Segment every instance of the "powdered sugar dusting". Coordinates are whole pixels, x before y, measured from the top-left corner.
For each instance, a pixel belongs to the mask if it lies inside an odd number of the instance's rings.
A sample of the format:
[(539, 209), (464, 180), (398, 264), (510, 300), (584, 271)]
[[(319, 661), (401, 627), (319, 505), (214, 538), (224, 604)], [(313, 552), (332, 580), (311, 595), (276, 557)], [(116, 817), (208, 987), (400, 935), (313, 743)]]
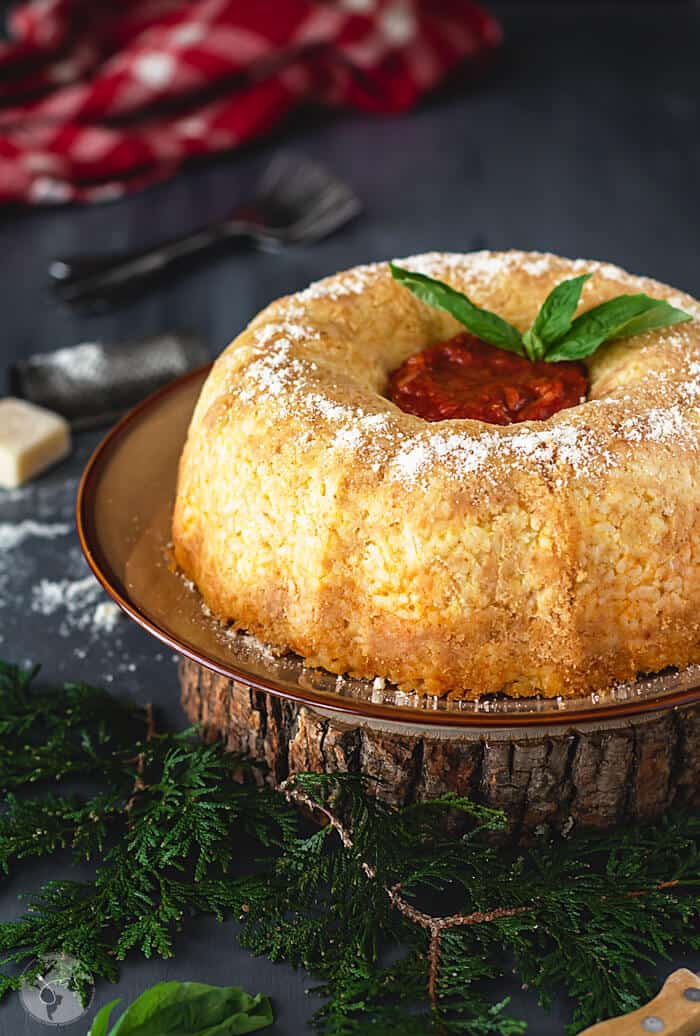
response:
[(404, 482), (414, 480), (430, 467), (435, 457), (428, 441), (418, 441), (400, 449), (394, 460), (392, 475), (395, 471)]
[(378, 274), (387, 271), (386, 263), (372, 263), (357, 267), (345, 272), (339, 277), (333, 277), (314, 282), (307, 288), (294, 296), (294, 300), (303, 302), (316, 299), (338, 299), (352, 295), (361, 295), (376, 278)]
[(690, 423), (677, 406), (663, 408), (652, 408), (644, 413), (625, 419), (622, 424), (621, 431), (626, 442), (635, 442), (650, 441), (697, 449), (699, 445), (697, 427)]
[(341, 429), (334, 435), (333, 446), (349, 449), (357, 449), (361, 447), (363, 440), (363, 436), (359, 427), (347, 427)]
[(688, 404), (697, 404), (700, 397), (700, 361), (692, 361), (687, 365), (686, 372), (687, 378), (679, 385), (678, 390), (681, 400)]
[(289, 321), (282, 321), (264, 325), (255, 332), (256, 343), (263, 346), (267, 345), (276, 338), (284, 337), (287, 341), (292, 340), (300, 342), (319, 337), (317, 332), (309, 326)]
[(379, 452), (374, 435), (389, 431), (390, 425), (387, 416), (381, 413), (367, 414), (358, 409), (344, 408), (345, 412), (346, 423), (335, 433), (333, 445), (340, 448), (357, 450), (362, 449), (372, 454), (371, 460), (374, 470), (378, 469)]
[(513, 266), (513, 257), (508, 253), (495, 253), (487, 251), (481, 251), (468, 254), (432, 252), (396, 260), (397, 264), (415, 272), (434, 277), (444, 276), (445, 270), (452, 271), (472, 279), (491, 280), (507, 272)]
[(417, 441), (408, 441), (399, 449), (390, 471), (391, 475), (406, 483), (414, 482), (438, 466), (455, 476), (463, 476), (483, 468), (490, 454), (498, 445), (499, 439), (497, 435), (490, 433), (474, 436), (458, 433), (446, 434), (442, 433), (430, 435)]
[(294, 391), (294, 381), (303, 378), (305, 371), (303, 363), (291, 355), (291, 342), (285, 338), (278, 338), (274, 344), (274, 349), (264, 354), (250, 364), (245, 373), (246, 383), (238, 393), (242, 401), (249, 401), (261, 392), (271, 397), (280, 397), (287, 390)]
[(535, 430), (526, 425), (509, 433), (499, 432), (486, 432), (472, 436), (466, 433), (447, 434), (436, 432), (413, 442), (407, 441), (397, 453), (390, 472), (406, 483), (416, 482), (436, 468), (454, 478), (461, 479), (476, 472), (490, 477), (489, 466), (494, 459), (506, 461), (511, 468), (521, 469), (534, 465), (551, 471), (560, 482), (571, 472), (578, 475), (589, 469), (595, 461), (601, 469), (612, 464), (612, 457), (589, 428), (558, 424)]
[(361, 418), (361, 422), (363, 429), (369, 432), (377, 432), (388, 429), (389, 423), (387, 415), (378, 413), (380, 414), (369, 414), (365, 415)]
[(453, 271), (470, 281), (489, 282), (517, 270), (535, 277), (550, 273), (554, 265), (560, 260), (551, 253), (494, 252), (483, 250), (466, 254), (433, 252), (409, 257), (395, 262), (412, 271), (440, 278), (446, 271)]
[(648, 283), (651, 283), (648, 279), (635, 277), (629, 274), (621, 268), (611, 263), (597, 260), (583, 259), (577, 259), (572, 261), (570, 269), (575, 276), (582, 273), (592, 273), (609, 280), (621, 280), (626, 282), (644, 280)]
[(311, 393), (306, 397), (308, 406), (311, 410), (320, 414), (324, 419), (330, 423), (340, 423), (353, 420), (358, 414), (358, 411), (336, 402), (318, 393)]
[(528, 258), (520, 264), (520, 268), (532, 277), (537, 277), (550, 272), (555, 258), (551, 254), (542, 253), (532, 258)]
[(696, 318), (700, 318), (700, 303), (688, 296), (679, 293), (670, 295), (667, 300), (672, 306), (685, 310)]
[(540, 429), (519, 432), (508, 438), (506, 450), (513, 458), (534, 459), (551, 466), (560, 462), (573, 468), (579, 475), (594, 458), (600, 460), (607, 466), (611, 459), (608, 453), (603, 449), (595, 434), (591, 429), (563, 423)]
[[(631, 274), (611, 262), (582, 258), (567, 261), (551, 253), (510, 251), (506, 252), (492, 252), (484, 250), (466, 254), (432, 252), (396, 260), (397, 264), (413, 271), (440, 278), (451, 271), (461, 275), (466, 281), (488, 283), (512, 272), (521, 271), (533, 277), (538, 277), (551, 274), (554, 268), (564, 266), (568, 277), (588, 272), (601, 279), (616, 282), (631, 289), (655, 295), (659, 294), (659, 283), (648, 277)], [(700, 320), (700, 302), (680, 292), (670, 292), (662, 285), (664, 296), (670, 304), (687, 312)]]
[(306, 377), (317, 369), (315, 362), (293, 356), (294, 344), (320, 338), (318, 333), (307, 325), (285, 322), (277, 322), (264, 325), (255, 332), (256, 345), (260, 350), (260, 354), (245, 370), (246, 384), (238, 391), (241, 401), (249, 401), (262, 392), (272, 397), (281, 397), (295, 391), (295, 387), (305, 382)]
[[(338, 299), (361, 294), (380, 278), (391, 277), (386, 263), (373, 263), (315, 283), (283, 303), (284, 320), (258, 328), (254, 339), (260, 352), (237, 379), (237, 390), (243, 402), (260, 396), (272, 402), (265, 412), (272, 421), (303, 413), (310, 418), (308, 435), (297, 439), (301, 445), (323, 435), (320, 425), (327, 425), (329, 448), (361, 453), (366, 466), (407, 487), (423, 485), (436, 468), (452, 480), (467, 482), (473, 490), (493, 479), (494, 460), (516, 469), (538, 469), (560, 486), (570, 478), (603, 472), (618, 462), (614, 442), (630, 446), (644, 441), (678, 443), (695, 447), (698, 439), (697, 423), (685, 411), (700, 399), (700, 357), (693, 360), (693, 339), (682, 327), (667, 331), (664, 346), (674, 352), (663, 370), (648, 370), (643, 404), (641, 390), (623, 396), (614, 392), (541, 424), (533, 422), (501, 429), (471, 421), (436, 422), (433, 426), (402, 413), (379, 394), (367, 393), (367, 408), (344, 403), (341, 389), (321, 360), (322, 351), (315, 348), (313, 361), (305, 351), (305, 342), (320, 335), (310, 323), (312, 308), (305, 303), (322, 298)], [(548, 253), (494, 252), (484, 251), (465, 255), (434, 252), (398, 260), (400, 265), (431, 276), (449, 276), (450, 271), (467, 284), (493, 281), (520, 270), (533, 277), (545, 276), (563, 264), (568, 274), (586, 271), (637, 290), (659, 291), (654, 281), (629, 275), (613, 264), (588, 260), (564, 261)], [(687, 299), (679, 296), (676, 304), (688, 307)], [(632, 408), (645, 411), (628, 417)]]

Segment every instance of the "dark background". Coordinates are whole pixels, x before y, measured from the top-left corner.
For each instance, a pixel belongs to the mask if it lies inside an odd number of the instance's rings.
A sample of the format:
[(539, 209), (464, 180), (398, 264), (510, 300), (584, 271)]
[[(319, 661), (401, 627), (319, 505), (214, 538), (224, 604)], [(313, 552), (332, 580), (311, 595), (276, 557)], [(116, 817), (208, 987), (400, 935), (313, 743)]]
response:
[[(521, 247), (610, 260), (698, 295), (700, 146), (698, 127), (700, 8), (694, 3), (494, 3), (489, 6), (503, 17), (507, 45), (498, 63), (479, 81), (455, 83), (410, 115), (394, 119), (306, 114), (278, 137), (243, 153), (190, 169), (172, 181), (119, 202), (91, 207), (5, 213), (0, 219), (0, 381), (9, 363), (32, 352), (98, 339), (108, 340), (178, 328), (202, 332), (214, 356), (254, 313), (274, 297), (301, 288), (311, 280), (359, 262), (429, 250)], [(320, 158), (352, 182), (367, 206), (363, 217), (324, 244), (276, 256), (239, 251), (218, 258), (115, 313), (83, 317), (50, 301), (44, 286), (48, 261), (60, 254), (129, 248), (177, 233), (225, 213), (246, 195), (259, 169), (281, 141)], [(36, 589), (42, 579), (78, 581), (88, 577), (73, 534), (65, 527), (51, 540), (28, 537), (0, 573), (0, 654), (14, 661), (43, 660), (47, 676), (102, 681), (142, 701), (156, 701), (167, 721), (181, 726), (174, 660), (161, 646), (122, 618), (109, 638), (96, 635), (86, 615), (36, 611)], [(120, 994), (130, 1000), (154, 980), (173, 978), (240, 984), (274, 997), (277, 1036), (303, 1033), (314, 1002), (305, 992), (310, 980), (283, 966), (251, 959), (237, 947), (232, 927), (212, 923), (189, 923), (172, 962), (127, 960), (117, 990), (103, 984), (97, 989), (97, 1004)], [(0, 525), (30, 519), (69, 527), (78, 475), (98, 435), (78, 435), (73, 459), (24, 490), (0, 494)], [(4, 885), (0, 917), (18, 913), (17, 894), (71, 870), (58, 861), (29, 867)], [(547, 1017), (525, 993), (515, 992), (514, 1012), (530, 1019), (533, 1034), (561, 1034), (569, 1011), (562, 999)], [(0, 1035), (38, 1036), (47, 1029), (27, 1019), (16, 996), (0, 1006)], [(96, 587), (88, 602), (91, 609), (103, 598)], [(67, 1030), (83, 1036), (85, 1021)], [(700, 959), (673, 961), (700, 968)]]

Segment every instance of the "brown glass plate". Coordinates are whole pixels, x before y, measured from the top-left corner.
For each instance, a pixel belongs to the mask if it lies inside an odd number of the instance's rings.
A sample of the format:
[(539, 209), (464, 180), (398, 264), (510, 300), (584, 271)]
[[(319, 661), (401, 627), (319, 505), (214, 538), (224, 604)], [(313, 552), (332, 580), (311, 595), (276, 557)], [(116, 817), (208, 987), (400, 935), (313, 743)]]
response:
[(368, 681), (342, 677), (304, 666), (298, 656), (279, 655), (245, 634), (231, 632), (206, 614), (197, 590), (175, 572), (169, 558), (170, 520), (175, 490), (178, 461), (196, 399), (209, 367), (186, 375), (147, 398), (112, 429), (93, 454), (82, 477), (77, 500), (77, 523), (81, 545), (92, 571), (117, 604), (142, 627), (176, 651), (218, 673), (270, 693), (313, 706), (375, 719), (424, 726), (500, 728), (541, 725), (567, 725), (618, 718), (674, 707), (700, 700), (700, 666), (644, 677), (605, 693), (572, 699), (484, 699), (478, 702), (449, 700), (404, 693), (382, 680)]

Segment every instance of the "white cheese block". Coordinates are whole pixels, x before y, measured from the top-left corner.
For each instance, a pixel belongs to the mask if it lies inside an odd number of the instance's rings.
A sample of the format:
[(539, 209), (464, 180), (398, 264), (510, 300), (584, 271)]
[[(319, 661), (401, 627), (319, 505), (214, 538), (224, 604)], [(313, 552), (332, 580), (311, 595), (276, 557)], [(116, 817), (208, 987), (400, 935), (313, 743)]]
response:
[(51, 411), (20, 399), (6, 398), (0, 400), (0, 488), (14, 488), (37, 475), (51, 465), (64, 457), (70, 452), (71, 442), (69, 425), (65, 419)]

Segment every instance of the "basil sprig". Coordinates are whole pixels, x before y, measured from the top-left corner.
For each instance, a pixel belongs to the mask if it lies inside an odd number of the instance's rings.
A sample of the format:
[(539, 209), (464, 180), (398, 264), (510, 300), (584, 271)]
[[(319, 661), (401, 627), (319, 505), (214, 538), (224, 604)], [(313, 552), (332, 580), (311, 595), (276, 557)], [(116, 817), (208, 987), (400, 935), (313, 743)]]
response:
[(389, 263), (393, 278), (410, 290), (417, 298), (450, 314), (472, 333), (485, 342), (535, 361), (544, 360), (551, 362), (581, 359), (594, 353), (604, 342), (692, 320), (692, 316), (666, 302), (643, 294), (620, 295), (586, 311), (574, 319), (584, 284), (592, 274), (585, 274), (560, 282), (545, 299), (531, 327), (523, 334), (515, 327), (494, 313), (477, 306), (463, 293), (438, 280)]

